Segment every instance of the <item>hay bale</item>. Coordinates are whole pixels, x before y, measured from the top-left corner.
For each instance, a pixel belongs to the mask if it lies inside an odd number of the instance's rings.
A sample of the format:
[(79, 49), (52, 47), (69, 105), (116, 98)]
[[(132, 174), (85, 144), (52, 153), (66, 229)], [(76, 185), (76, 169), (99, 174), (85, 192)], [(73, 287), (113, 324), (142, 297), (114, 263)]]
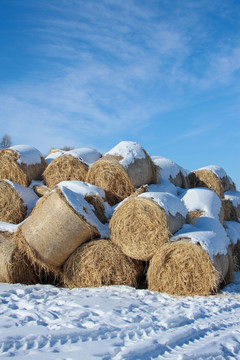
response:
[(205, 216), (214, 218), (219, 220), (223, 225), (224, 217), (224, 209), (221, 201), (217, 194), (213, 191), (209, 189), (205, 188), (191, 188), (193, 189), (188, 189), (181, 194), (180, 197), (187, 209), (189, 214), (188, 217), (193, 223), (193, 220), (201, 216)]
[(187, 176), (188, 175), (188, 171), (183, 168), (170, 159), (160, 156), (153, 156), (151, 157), (154, 163), (157, 167), (158, 171), (159, 182), (162, 182), (162, 179), (170, 181), (173, 184), (178, 187), (185, 188), (189, 187), (189, 184)]
[(156, 250), (169, 240), (170, 236), (180, 229), (185, 222), (187, 211), (180, 199), (173, 195), (168, 193), (157, 193), (149, 192), (136, 196), (132, 196), (122, 202), (116, 209), (109, 223), (110, 239), (120, 247), (124, 254), (136, 260), (149, 261), (154, 254)]
[(232, 180), (221, 167), (213, 165), (211, 166), (203, 167), (203, 168), (190, 172), (188, 176), (189, 182), (191, 188), (198, 187), (205, 187), (215, 191), (220, 198), (224, 198), (224, 192), (230, 190), (236, 190), (235, 185)]
[(45, 183), (49, 188), (53, 188), (62, 181), (77, 180), (81, 181), (85, 181), (88, 172), (89, 166), (100, 158), (101, 154), (97, 150), (89, 148), (80, 148), (69, 151), (65, 151), (61, 153), (57, 152), (53, 154), (53, 159), (49, 162), (50, 158), (47, 159), (49, 163), (45, 171), (43, 175)]
[(137, 287), (139, 277), (143, 270), (143, 266), (142, 262), (131, 259), (122, 253), (119, 247), (114, 244), (110, 240), (102, 239), (89, 242), (80, 246), (69, 258), (64, 265), (63, 270), (64, 285), (69, 288), (80, 287), (97, 287), (109, 285), (125, 285), (135, 287)]
[(224, 228), (220, 222), (215, 218), (208, 217), (204, 216), (200, 216), (200, 217), (193, 220), (193, 225), (185, 225), (169, 240), (173, 242), (182, 240), (186, 241), (186, 238), (190, 242), (196, 245), (200, 245), (203, 249), (209, 256), (214, 266), (219, 273), (221, 278), (221, 282), (225, 284), (231, 281), (233, 277), (233, 260), (231, 254), (230, 244), (230, 240)]
[(214, 293), (218, 290), (220, 283), (221, 276), (214, 267), (208, 254), (198, 245), (182, 241), (176, 241), (178, 242), (165, 244), (156, 252), (150, 262), (147, 274), (148, 284), (148, 289), (154, 291), (163, 292), (174, 295), (182, 296), (207, 295)]
[(0, 180), (0, 221), (16, 224), (18, 224), (24, 220), (28, 215), (38, 200), (38, 198), (34, 191), (16, 183), (14, 183), (8, 180)]
[(61, 266), (75, 249), (83, 243), (101, 235), (107, 236), (108, 232), (108, 225), (101, 222), (99, 212), (101, 212), (101, 206), (95, 209), (95, 207), (86, 201), (86, 196), (90, 195), (98, 197), (99, 201), (103, 203), (103, 210), (104, 206), (102, 197), (104, 194), (103, 190), (89, 184), (83, 183), (79, 181), (60, 182), (55, 190), (41, 198), (30, 215), (20, 228), (21, 232), (15, 239), (23, 249), (28, 253), (30, 258), (35, 258), (33, 260), (50, 266), (58, 272)]
[(0, 232), (0, 282), (13, 283), (34, 284), (38, 283), (38, 278), (26, 255), (22, 254), (12, 239), (13, 235), (7, 232)]
[(0, 179), (7, 179), (13, 182), (17, 183), (26, 187), (30, 184), (32, 180), (38, 180), (42, 179), (43, 172), (47, 165), (41, 153), (35, 148), (31, 146), (27, 145), (18, 145), (6, 149), (0, 150)]
[(234, 268), (235, 271), (239, 271), (240, 269), (240, 223), (235, 221), (225, 221), (224, 224), (225, 229), (229, 238), (231, 242), (230, 248), (231, 248), (233, 260)]
[(157, 183), (157, 173), (156, 168), (146, 151), (137, 143), (129, 141), (123, 141), (108, 152), (99, 160), (92, 165), (89, 170), (86, 181), (100, 187), (113, 194), (112, 205), (116, 204), (133, 193), (135, 189), (145, 184)]
[(225, 220), (228, 221), (240, 221), (240, 192), (235, 190), (236, 191), (232, 190), (231, 191), (227, 191), (224, 193), (224, 197), (223, 201), (226, 208)]

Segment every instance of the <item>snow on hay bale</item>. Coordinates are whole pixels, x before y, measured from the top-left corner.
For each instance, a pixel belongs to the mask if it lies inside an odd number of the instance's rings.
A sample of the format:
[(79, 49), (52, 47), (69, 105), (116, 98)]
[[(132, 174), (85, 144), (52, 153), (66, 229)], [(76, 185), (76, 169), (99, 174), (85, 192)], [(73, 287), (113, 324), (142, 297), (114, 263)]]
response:
[(14, 182), (26, 187), (30, 184), (32, 180), (38, 180), (42, 179), (42, 175), (47, 165), (45, 160), (40, 151), (33, 147), (28, 145), (17, 145), (9, 148), (0, 150), (0, 179), (7, 179)]
[(179, 196), (185, 205), (188, 211), (188, 216), (191, 223), (193, 219), (201, 216), (205, 216), (217, 219), (223, 224), (224, 218), (224, 211), (221, 200), (217, 194), (213, 191), (207, 188), (192, 188), (185, 191)]
[(239, 221), (240, 219), (240, 193), (239, 191), (229, 190), (231, 191), (226, 191), (224, 194), (224, 199), (222, 200), (224, 208), (225, 215), (224, 219), (227, 221)]
[(187, 209), (179, 198), (169, 193), (151, 192), (147, 192), (137, 196), (131, 196), (118, 205), (114, 212), (109, 224), (110, 236), (111, 240), (118, 245), (125, 254), (130, 257), (137, 260), (147, 261), (151, 259), (157, 249), (169, 240), (170, 236), (180, 229), (185, 222), (187, 214)]
[(111, 285), (123, 285), (137, 287), (138, 283), (138, 278), (143, 270), (143, 263), (130, 258), (123, 254), (119, 247), (109, 240), (103, 239), (100, 240), (94, 240), (80, 246), (74, 252), (68, 259), (64, 265), (63, 270), (63, 277), (65, 286), (69, 288), (80, 287), (97, 287)]
[(204, 295), (208, 295), (217, 291), (220, 281), (220, 277), (213, 265), (208, 254), (198, 245), (183, 241), (176, 241), (178, 242), (164, 244), (156, 253), (151, 260), (149, 266), (147, 274), (148, 285), (148, 289), (154, 291), (163, 292), (174, 295), (183, 296)]
[(85, 181), (88, 171), (90, 165), (91, 165), (101, 157), (101, 154), (97, 150), (90, 148), (80, 148), (69, 151), (65, 151), (61, 153), (53, 153), (54, 157), (45, 170), (43, 174), (44, 180), (46, 185), (51, 189), (61, 181), (65, 181), (74, 180)]
[(235, 221), (225, 221), (224, 224), (225, 229), (229, 238), (231, 242), (231, 248), (234, 266), (234, 270), (239, 272), (240, 268), (240, 223)]
[(21, 248), (28, 253), (29, 257), (42, 266), (49, 266), (51, 270), (58, 272), (61, 266), (75, 249), (83, 243), (93, 238), (103, 236), (108, 236), (108, 225), (103, 223), (106, 219), (107, 211), (109, 211), (108, 206), (104, 201), (105, 194), (103, 190), (92, 185), (78, 181), (65, 181), (58, 184), (56, 189), (41, 198), (33, 210), (31, 214), (21, 226), (16, 236), (16, 241)]
[(188, 172), (180, 166), (173, 161), (167, 158), (160, 156), (153, 156), (151, 157), (158, 170), (159, 181), (160, 183), (162, 179), (171, 181), (174, 185), (183, 188), (187, 188), (189, 185), (187, 176)]
[(26, 255), (24, 256), (12, 240), (13, 235), (17, 230), (17, 225), (13, 225), (8, 223), (0, 222), (0, 282), (13, 283), (35, 284), (38, 282), (34, 270), (31, 265)]
[(34, 192), (33, 190), (8, 180), (0, 180), (0, 221), (9, 223), (18, 224), (24, 220), (29, 214), (35, 205), (39, 198)]
[(232, 180), (221, 167), (215, 165), (211, 165), (193, 171), (189, 173), (188, 177), (191, 188), (198, 187), (206, 187), (216, 192), (219, 197), (222, 198), (224, 197), (224, 192), (230, 190), (236, 190), (235, 185)]
[(91, 166), (88, 173), (86, 181), (95, 185), (96, 185), (113, 194), (112, 205), (116, 204), (134, 192), (134, 189), (140, 187), (141, 185), (155, 183), (157, 182), (157, 173), (155, 165), (145, 150), (138, 143), (129, 141), (122, 141)]

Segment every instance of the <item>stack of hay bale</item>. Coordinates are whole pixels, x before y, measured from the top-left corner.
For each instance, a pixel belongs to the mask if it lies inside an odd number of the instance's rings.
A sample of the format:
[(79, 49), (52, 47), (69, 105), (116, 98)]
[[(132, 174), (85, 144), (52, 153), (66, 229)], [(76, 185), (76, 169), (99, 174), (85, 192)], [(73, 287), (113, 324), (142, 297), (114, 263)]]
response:
[[(0, 199), (0, 244), (1, 250), (0, 281), (31, 284), (39, 282), (68, 287), (93, 287), (107, 285), (124, 285), (147, 288), (151, 290), (178, 295), (206, 295), (217, 292), (222, 285), (232, 281), (233, 273), (240, 264), (240, 194), (236, 189), (234, 184), (224, 170), (216, 166), (209, 166), (190, 173), (169, 159), (157, 156), (151, 158), (143, 147), (135, 142), (123, 141), (102, 156), (96, 149), (82, 148), (69, 151), (53, 151), (45, 158), (34, 148), (23, 145), (0, 151)], [(39, 168), (38, 174), (29, 173), (29, 167)]]

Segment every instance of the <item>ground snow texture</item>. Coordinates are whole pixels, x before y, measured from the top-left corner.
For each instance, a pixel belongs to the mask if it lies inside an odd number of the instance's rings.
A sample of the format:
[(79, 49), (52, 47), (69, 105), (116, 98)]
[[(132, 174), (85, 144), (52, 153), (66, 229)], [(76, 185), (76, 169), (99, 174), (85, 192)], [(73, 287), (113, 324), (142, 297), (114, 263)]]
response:
[(94, 359), (136, 360), (141, 359), (240, 359), (240, 271), (234, 283), (226, 287), (222, 292), (215, 296), (203, 297), (174, 297), (164, 294), (122, 286), (76, 289), (71, 290), (58, 288), (48, 285), (27, 286), (16, 284), (0, 284), (0, 357), (6, 358), (13, 357), (20, 359), (81, 359), (85, 360)]

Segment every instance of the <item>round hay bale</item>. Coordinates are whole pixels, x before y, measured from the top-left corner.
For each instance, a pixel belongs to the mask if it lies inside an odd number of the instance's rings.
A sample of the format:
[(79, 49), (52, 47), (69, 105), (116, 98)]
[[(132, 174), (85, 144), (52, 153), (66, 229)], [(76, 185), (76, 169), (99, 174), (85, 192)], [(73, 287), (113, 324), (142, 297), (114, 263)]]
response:
[(43, 172), (47, 165), (47, 164), (41, 153), (35, 148), (31, 146), (27, 145), (18, 145), (6, 149), (0, 150), (0, 179), (7, 179), (14, 182), (26, 187), (30, 184), (32, 180), (41, 180)]
[(236, 190), (235, 185), (231, 179), (222, 168), (218, 167), (219, 166), (211, 165), (213, 166), (208, 166), (194, 171), (190, 173), (189, 173), (188, 177), (190, 186), (191, 188), (198, 187), (205, 187), (210, 189), (216, 192), (219, 197), (222, 198), (224, 197), (224, 192), (230, 190)]
[(37, 195), (30, 189), (18, 184), (12, 182), (8, 180), (0, 180), (0, 221), (14, 224), (18, 224), (24, 220), (30, 212), (35, 205), (38, 199)]
[(109, 222), (110, 239), (117, 244), (126, 255), (137, 260), (148, 261), (163, 244), (169, 240), (170, 236), (180, 229), (185, 222), (185, 218), (187, 211), (182, 202), (176, 197), (168, 193), (144, 193), (139, 196), (132, 196), (125, 200), (118, 206)]
[(13, 235), (8, 233), (2, 233), (1, 231), (0, 236), (0, 282), (13, 283), (34, 284), (38, 283), (38, 278), (26, 255), (22, 254), (22, 253), (18, 248), (12, 238)]
[(89, 242), (80, 246), (69, 258), (64, 265), (63, 270), (64, 285), (69, 288), (80, 287), (97, 287), (111, 285), (125, 285), (135, 287), (138, 285), (138, 279), (143, 270), (143, 266), (142, 262), (131, 259), (122, 253), (119, 247), (114, 244), (110, 240), (102, 239)]
[(217, 270), (214, 267), (208, 254), (198, 245), (183, 241), (177, 241), (177, 242), (165, 244), (158, 250), (151, 260), (147, 274), (148, 284), (148, 289), (154, 291), (163, 292), (174, 295), (182, 296), (207, 295), (217, 292), (220, 283), (221, 277)]
[(105, 235), (108, 231), (107, 224), (105, 225), (99, 220), (97, 216), (100, 211), (100, 206), (96, 209), (86, 201), (85, 197), (94, 193), (99, 196), (99, 201), (102, 201), (100, 190), (92, 185), (74, 181), (59, 183), (57, 189), (42, 197), (30, 215), (20, 228), (23, 239), (19, 241), (26, 249), (31, 248), (30, 257), (34, 256), (34, 259), (49, 265), (59, 271), (59, 267), (63, 264), (72, 252), (81, 244), (95, 237), (99, 237), (101, 233)]
[(235, 221), (225, 221), (224, 224), (225, 229), (229, 238), (231, 242), (231, 245), (230, 245), (232, 253), (233, 262), (235, 271), (239, 271), (240, 267), (240, 223)]
[(53, 160), (46, 168), (43, 174), (44, 181), (47, 186), (51, 189), (55, 187), (59, 183), (62, 181), (77, 180), (81, 181), (85, 181), (88, 170), (88, 165), (83, 162), (77, 158), (73, 156), (69, 155), (61, 155)]
[(238, 221), (239, 218), (240, 220), (240, 192), (238, 191), (230, 190), (232, 191), (226, 191), (224, 194), (224, 202), (227, 202), (226, 216), (225, 220), (228, 221)]
[(33, 190), (39, 198), (40, 197), (41, 197), (47, 194), (50, 190), (47, 186), (43, 185), (37, 185), (33, 186)]
[(96, 185), (113, 194), (113, 205), (121, 201), (133, 193), (135, 189), (145, 184), (157, 183), (157, 169), (153, 162), (145, 150), (137, 143), (129, 141), (121, 142), (92, 165), (89, 170), (86, 181), (95, 185)]
[(47, 186), (52, 189), (56, 186), (59, 182), (64, 181), (74, 180), (85, 181), (88, 172), (89, 166), (100, 158), (101, 154), (97, 150), (90, 148), (81, 148), (68, 151), (64, 151), (61, 153), (56, 152), (52, 155), (52, 159), (48, 156), (48, 160), (49, 164), (43, 174), (44, 180)]
[(187, 179), (188, 172), (180, 166), (173, 161), (167, 158), (160, 156), (153, 156), (151, 157), (158, 170), (159, 182), (163, 180), (168, 180), (173, 184), (178, 187), (184, 188), (188, 188), (189, 186), (188, 177)]
[(201, 216), (205, 216), (214, 218), (219, 220), (223, 225), (224, 219), (224, 209), (221, 201), (218, 195), (213, 191), (209, 189), (205, 188), (192, 188), (185, 191), (180, 195), (180, 199), (182, 200), (186, 207), (188, 211), (188, 217), (193, 223), (193, 220)]

